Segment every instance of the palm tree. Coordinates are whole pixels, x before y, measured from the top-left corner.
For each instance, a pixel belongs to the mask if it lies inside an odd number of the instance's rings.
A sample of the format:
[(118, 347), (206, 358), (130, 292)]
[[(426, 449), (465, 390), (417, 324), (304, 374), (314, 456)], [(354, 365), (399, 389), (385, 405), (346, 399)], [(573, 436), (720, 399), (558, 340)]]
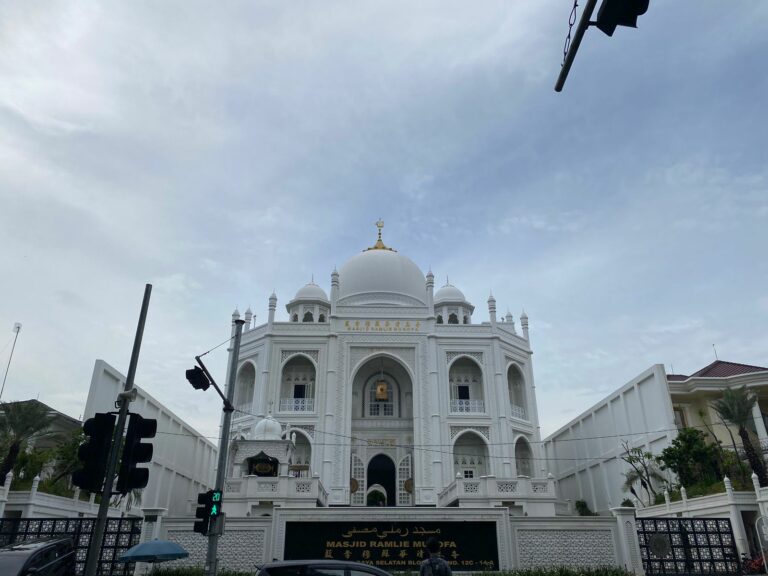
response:
[(725, 389), (721, 398), (712, 403), (713, 408), (723, 420), (737, 427), (747, 458), (754, 472), (758, 477), (761, 486), (768, 486), (768, 478), (762, 458), (754, 448), (747, 427), (752, 420), (752, 410), (757, 402), (757, 397), (747, 391), (745, 387), (730, 389)]
[(0, 435), (3, 439), (3, 445), (7, 447), (0, 466), (0, 486), (4, 485), (6, 476), (13, 468), (23, 447), (33, 438), (45, 435), (47, 430), (55, 416), (47, 406), (35, 400), (31, 401), (0, 403)]

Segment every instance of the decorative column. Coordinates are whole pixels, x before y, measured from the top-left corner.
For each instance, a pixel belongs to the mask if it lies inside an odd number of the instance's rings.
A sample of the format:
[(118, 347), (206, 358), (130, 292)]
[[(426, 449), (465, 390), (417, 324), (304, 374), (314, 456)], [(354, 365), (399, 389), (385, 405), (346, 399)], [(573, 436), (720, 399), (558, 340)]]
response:
[(4, 485), (3, 487), (0, 487), (0, 518), (4, 517), (5, 509), (11, 484), (13, 479), (13, 472), (11, 471), (6, 475)]
[[(271, 332), (272, 331), (277, 303), (277, 297), (274, 292), (270, 295), (269, 300), (268, 327), (268, 330)], [(233, 327), (234, 325), (234, 317), (233, 319)]]
[(743, 554), (749, 554), (749, 546), (747, 541), (745, 528), (743, 522), (742, 516), (735, 500), (733, 487), (730, 479), (726, 475), (723, 480), (729, 505), (729, 515), (739, 557)]
[(492, 293), (489, 296), (487, 303), (488, 303), (489, 317), (491, 326), (495, 328), (497, 319), (496, 318), (496, 301)]
[(431, 270), (426, 275), (427, 302), (428, 312), (428, 317), (433, 319), (435, 315), (434, 312), (434, 276)]
[(336, 316), (336, 303), (338, 298), (339, 286), (339, 274), (335, 267), (331, 275), (331, 291), (330, 295), (331, 307), (331, 316)]
[(765, 447), (768, 443), (768, 435), (760, 406), (757, 400), (752, 408), (752, 415), (761, 449)]
[(245, 313), (244, 318), (245, 321), (244, 330), (250, 330), (251, 328), (251, 324), (253, 316), (252, 310), (248, 307)]
[(529, 326), (528, 317), (524, 309), (520, 317), (521, 326), (525, 340), (529, 340)]
[(645, 576), (643, 565), (641, 559), (639, 543), (637, 535), (637, 530), (634, 507), (616, 507), (609, 509), (616, 519), (618, 526), (619, 541), (621, 553), (620, 563), (622, 561), (626, 570), (633, 573), (638, 576)]

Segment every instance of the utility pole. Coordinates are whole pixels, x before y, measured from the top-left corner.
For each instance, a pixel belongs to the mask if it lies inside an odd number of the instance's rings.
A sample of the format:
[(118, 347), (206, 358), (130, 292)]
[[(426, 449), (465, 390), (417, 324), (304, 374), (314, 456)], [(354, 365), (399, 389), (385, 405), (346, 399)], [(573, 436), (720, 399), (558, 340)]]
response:
[(135, 390), (132, 394), (134, 380), (144, 329), (152, 287), (151, 283), (146, 285), (141, 310), (136, 332), (129, 368), (123, 392), (118, 393), (119, 413), (108, 460), (106, 475), (96, 522), (89, 546), (84, 576), (95, 576), (102, 545), (117, 464), (119, 449), (125, 426), (130, 402), (135, 396)]
[[(227, 464), (229, 440), (233, 408), (232, 403), (234, 393), (241, 340), (244, 321), (238, 318), (235, 322), (235, 334), (226, 390), (223, 406), (224, 415), (219, 447), (218, 465), (215, 483), (215, 490), (223, 492)], [(220, 516), (211, 519), (212, 525), (209, 530), (208, 539), (208, 547), (206, 561), (207, 576), (216, 576), (218, 562), (217, 553), (218, 543), (224, 516)], [(201, 363), (198, 356), (197, 361)]]
[(15, 332), (14, 342), (10, 354), (8, 362), (0, 391), (0, 399), (3, 393), (9, 369), (15, 348), (16, 343), (19, 334), (22, 327), (22, 323), (16, 322), (14, 325), (13, 331)]

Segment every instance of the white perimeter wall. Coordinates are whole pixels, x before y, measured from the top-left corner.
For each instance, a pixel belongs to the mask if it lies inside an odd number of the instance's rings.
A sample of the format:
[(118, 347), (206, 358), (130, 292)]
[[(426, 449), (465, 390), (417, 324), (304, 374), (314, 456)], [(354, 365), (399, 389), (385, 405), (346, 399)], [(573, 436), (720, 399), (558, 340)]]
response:
[[(140, 387), (136, 385), (138, 399), (130, 404), (130, 410), (145, 417), (157, 419), (157, 434), (152, 442), (154, 446), (153, 457), (149, 467), (149, 482), (142, 494), (141, 507), (166, 508), (169, 515), (185, 515), (189, 513), (189, 503), (192, 499), (196, 503), (197, 493), (212, 488), (218, 448)], [(117, 394), (124, 389), (125, 376), (102, 360), (96, 360), (84, 415), (84, 420), (99, 412), (114, 411)]]
[(585, 500), (593, 511), (607, 512), (609, 508), (619, 506), (623, 499), (632, 496), (622, 490), (623, 473), (628, 467), (621, 459), (623, 439), (630, 440), (632, 447), (640, 447), (657, 455), (677, 436), (664, 367), (657, 364), (648, 369), (564, 426), (543, 441), (544, 456), (548, 461), (549, 469), (558, 481), (558, 494), (562, 499)]

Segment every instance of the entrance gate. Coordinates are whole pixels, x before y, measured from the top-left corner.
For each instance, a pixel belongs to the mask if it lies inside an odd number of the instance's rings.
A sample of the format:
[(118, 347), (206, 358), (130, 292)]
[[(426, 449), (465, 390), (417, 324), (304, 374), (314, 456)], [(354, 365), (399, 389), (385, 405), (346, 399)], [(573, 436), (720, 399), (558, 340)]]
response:
[(638, 518), (637, 522), (639, 543), (644, 570), (648, 576), (694, 575), (699, 576), (715, 575), (720, 576), (733, 576), (741, 574), (741, 568), (730, 521), (724, 518)]

